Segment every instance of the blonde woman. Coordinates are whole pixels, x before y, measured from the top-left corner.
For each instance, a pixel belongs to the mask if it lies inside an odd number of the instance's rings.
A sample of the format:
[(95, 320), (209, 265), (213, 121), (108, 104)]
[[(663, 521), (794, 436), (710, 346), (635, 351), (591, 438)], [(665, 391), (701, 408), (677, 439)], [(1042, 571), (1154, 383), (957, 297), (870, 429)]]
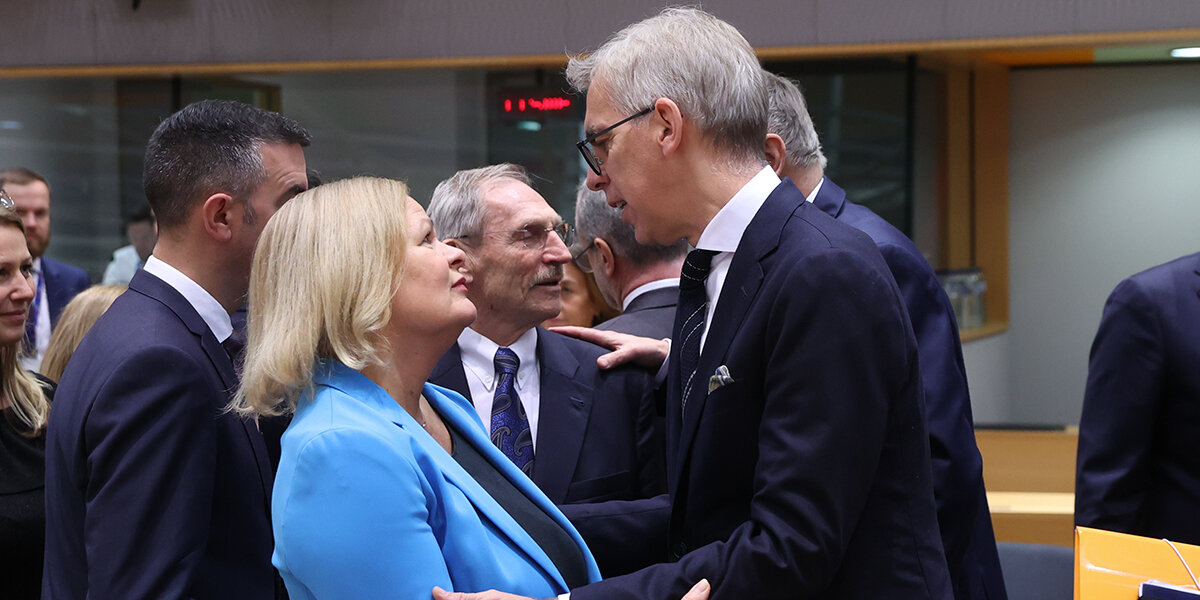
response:
[(25, 331), (25, 319), (34, 297), (31, 256), (27, 247), (22, 221), (12, 209), (12, 201), (0, 190), (0, 562), (7, 574), (0, 578), (0, 598), (19, 600), (40, 598), (44, 540), (44, 462), (45, 430), (54, 384), (41, 382), (18, 365), (18, 356)]
[(59, 381), (66, 366), (79, 343), (97, 320), (128, 287), (122, 285), (97, 285), (86, 289), (75, 296), (62, 311), (58, 323), (51, 336), (40, 370), (43, 376), (55, 382)]
[(233, 405), (238, 412), (262, 415), (295, 414), (285, 435), (271, 504), (276, 545), (273, 558), (293, 600), (344, 598), (406, 598), (428, 600), (434, 586), (459, 591), (498, 589), (545, 599), (600, 578), (596, 564), (577, 532), (537, 487), (491, 444), (472, 405), (458, 393), (424, 383), (438, 360), (476, 316), (475, 308), (465, 296), (471, 277), (462, 273), (463, 253), (436, 240), (431, 221), (399, 181), (357, 178), (323, 185), (291, 199), (268, 223), (257, 246), (251, 276), (248, 343), (241, 387)]

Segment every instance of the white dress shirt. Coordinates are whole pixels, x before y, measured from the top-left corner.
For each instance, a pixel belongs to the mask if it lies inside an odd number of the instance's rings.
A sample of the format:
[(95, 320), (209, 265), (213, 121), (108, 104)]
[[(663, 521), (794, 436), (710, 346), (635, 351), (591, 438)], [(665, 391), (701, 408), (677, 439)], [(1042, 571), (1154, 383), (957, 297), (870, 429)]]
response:
[[(494, 360), (499, 345), (470, 328), (466, 328), (458, 338), (459, 348), (472, 402), (490, 437), (491, 415), (497, 381)], [(540, 400), (540, 369), (536, 358), (537, 328), (531, 328), (509, 347), (517, 356), (520, 361), (516, 377), (515, 386), (529, 423), (536, 456), (537, 451), (538, 423)]]
[(675, 287), (679, 286), (680, 278), (668, 278), (649, 282), (633, 289), (625, 298), (622, 305), (622, 312), (628, 310), (629, 306), (637, 297), (646, 293), (660, 289)]
[(159, 278), (182, 295), (204, 320), (218, 341), (223, 342), (231, 335), (233, 330), (229, 313), (225, 309), (209, 292), (175, 268), (152, 255), (146, 261), (143, 270)]
[(705, 286), (709, 302), (706, 317), (704, 332), (701, 338), (701, 349), (703, 349), (716, 307), (735, 252), (747, 228), (767, 198), (782, 181), (769, 166), (764, 168), (742, 187), (714, 217), (705, 228), (696, 245), (697, 249), (716, 251)]

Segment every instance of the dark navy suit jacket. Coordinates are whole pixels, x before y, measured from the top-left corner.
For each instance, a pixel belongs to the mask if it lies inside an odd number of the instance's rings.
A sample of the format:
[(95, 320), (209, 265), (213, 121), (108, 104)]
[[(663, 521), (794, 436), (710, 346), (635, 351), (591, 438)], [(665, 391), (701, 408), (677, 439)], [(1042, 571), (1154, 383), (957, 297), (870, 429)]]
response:
[(1075, 521), (1080, 525), (1200, 545), (1200, 454), (1195, 443), (1200, 431), (1200, 253), (1185, 256), (1135, 275), (1121, 282), (1108, 298), (1092, 348), (1080, 427), (1077, 466)]
[[(681, 597), (702, 576), (713, 584), (712, 600), (763, 598), (951, 598), (950, 584), (937, 526), (916, 345), (895, 283), (869, 237), (811, 207), (788, 179), (775, 189), (749, 225), (732, 260), (699, 362), (698, 381), (683, 409), (676, 345), (672, 348), (668, 381), (668, 477), (671, 500), (669, 562), (572, 591), (573, 600)], [(706, 386), (719, 366), (726, 366), (732, 382)]]
[(644, 337), (659, 339), (669, 338), (672, 333), (675, 311), (679, 295), (678, 285), (649, 291), (633, 299), (623, 313), (596, 326), (596, 329), (616, 331)]
[(181, 294), (150, 273), (138, 271), (128, 289), (97, 322), (78, 347), (61, 380), (49, 424), (46, 451), (47, 538), (43, 595), (47, 600), (129, 598), (232, 598), (267, 599), (275, 597), (275, 574), (270, 562), (273, 544), (268, 510), (272, 476), (263, 440), (253, 421), (222, 412), (237, 382), (232, 362), (205, 322)]
[[(630, 500), (655, 496), (664, 490), (663, 449), (653, 447), (654, 387), (652, 374), (630, 366), (602, 372), (596, 365), (596, 359), (606, 352), (600, 347), (538, 328), (536, 356), (540, 366), (540, 395), (538, 440), (535, 449), (533, 480), (555, 504), (588, 503), (610, 500)], [(456, 343), (441, 359), (431, 375), (430, 382), (471, 397), (458, 345)]]
[(76, 294), (90, 286), (90, 281), (86, 271), (77, 267), (42, 256), (41, 265), (47, 297), (52, 328), (56, 325), (60, 314), (65, 307)]
[(970, 400), (958, 329), (952, 307), (933, 270), (910, 239), (870, 209), (848, 201), (844, 190), (826, 177), (813, 203), (828, 215), (867, 234), (878, 248), (899, 288), (916, 338), (922, 382), (925, 394), (926, 420), (932, 454), (933, 484), (938, 510), (938, 523), (956, 598), (960, 600), (1003, 600), (1006, 595), (982, 474), (982, 459), (975, 441)]

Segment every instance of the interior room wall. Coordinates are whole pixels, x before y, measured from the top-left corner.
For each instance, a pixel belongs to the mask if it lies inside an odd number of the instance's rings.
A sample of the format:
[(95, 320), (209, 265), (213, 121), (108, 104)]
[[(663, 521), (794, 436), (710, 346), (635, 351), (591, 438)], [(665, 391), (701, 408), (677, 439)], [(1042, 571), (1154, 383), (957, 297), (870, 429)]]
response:
[[(1007, 398), (1007, 411), (996, 411), (1009, 421), (1023, 423), (1078, 423), (1086, 377), (1088, 353), (1106, 297), (1122, 278), (1173, 258), (1200, 251), (1200, 85), (1200, 64), (1176, 64), (1109, 67), (1053, 68), (1014, 70), (1011, 79), (1010, 193), (1010, 327), (1006, 336), (969, 343), (965, 351), (975, 402), (990, 405), (994, 398)], [(977, 422), (986, 411), (976, 407)]]

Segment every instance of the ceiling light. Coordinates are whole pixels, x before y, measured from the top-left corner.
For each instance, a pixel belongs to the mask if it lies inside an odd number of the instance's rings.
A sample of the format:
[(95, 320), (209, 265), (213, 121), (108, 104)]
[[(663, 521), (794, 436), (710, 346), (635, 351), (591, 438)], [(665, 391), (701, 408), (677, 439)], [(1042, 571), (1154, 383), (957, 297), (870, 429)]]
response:
[(1170, 56), (1177, 58), (1200, 58), (1200, 47), (1184, 47), (1172, 49), (1170, 52)]

